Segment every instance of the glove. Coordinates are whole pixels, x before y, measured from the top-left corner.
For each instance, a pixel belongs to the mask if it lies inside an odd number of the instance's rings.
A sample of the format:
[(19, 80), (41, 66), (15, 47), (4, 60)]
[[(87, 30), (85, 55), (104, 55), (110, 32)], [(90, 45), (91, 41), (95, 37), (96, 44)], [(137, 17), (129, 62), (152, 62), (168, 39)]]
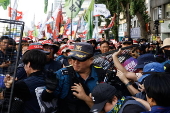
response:
[(58, 85), (58, 78), (57, 80), (56, 75), (52, 70), (48, 70), (47, 72), (46, 70), (46, 80), (45, 78), (46, 84), (46, 88), (51, 91), (55, 91)]

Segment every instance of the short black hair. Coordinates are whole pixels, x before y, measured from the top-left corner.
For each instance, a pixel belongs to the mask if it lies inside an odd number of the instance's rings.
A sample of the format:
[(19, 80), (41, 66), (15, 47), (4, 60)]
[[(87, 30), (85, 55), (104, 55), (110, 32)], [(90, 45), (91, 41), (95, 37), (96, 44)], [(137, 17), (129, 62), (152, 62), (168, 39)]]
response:
[(107, 43), (109, 47), (110, 43), (107, 41), (102, 41), (101, 43), (100, 41), (100, 46), (105, 43)]
[(0, 42), (4, 40), (5, 39), (9, 40), (9, 37), (7, 36), (1, 36), (0, 41)]
[(144, 85), (146, 93), (149, 98), (153, 98), (158, 106), (170, 106), (170, 74), (164, 73), (153, 73), (151, 74), (147, 77), (145, 78)]
[(31, 65), (32, 69), (37, 70), (43, 70), (47, 60), (47, 58), (46, 54), (39, 50), (33, 49), (34, 50), (30, 50), (25, 53), (22, 58), (22, 60), (24, 64), (28, 64), (29, 61), (30, 63), (30, 67)]

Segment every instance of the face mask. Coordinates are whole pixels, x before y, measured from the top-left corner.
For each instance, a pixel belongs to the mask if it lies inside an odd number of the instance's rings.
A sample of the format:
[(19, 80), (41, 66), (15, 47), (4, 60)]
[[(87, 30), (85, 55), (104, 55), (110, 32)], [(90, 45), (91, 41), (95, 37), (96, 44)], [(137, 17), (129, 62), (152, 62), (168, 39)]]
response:
[(170, 58), (170, 50), (164, 50), (166, 58)]

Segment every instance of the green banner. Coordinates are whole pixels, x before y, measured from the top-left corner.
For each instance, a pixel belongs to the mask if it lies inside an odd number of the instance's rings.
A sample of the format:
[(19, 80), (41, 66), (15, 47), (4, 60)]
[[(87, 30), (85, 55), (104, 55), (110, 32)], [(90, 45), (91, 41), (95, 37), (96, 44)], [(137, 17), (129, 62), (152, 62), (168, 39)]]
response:
[(79, 12), (81, 8), (82, 3), (83, 5), (84, 0), (66, 0), (66, 2), (64, 8), (65, 8), (67, 17), (72, 18), (76, 17), (76, 16)]

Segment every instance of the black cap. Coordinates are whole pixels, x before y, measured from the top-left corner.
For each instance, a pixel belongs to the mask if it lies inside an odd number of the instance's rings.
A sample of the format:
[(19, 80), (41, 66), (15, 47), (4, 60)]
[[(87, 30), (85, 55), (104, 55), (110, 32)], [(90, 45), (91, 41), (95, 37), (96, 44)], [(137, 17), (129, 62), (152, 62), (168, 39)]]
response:
[(69, 57), (79, 59), (77, 60), (84, 61), (86, 59), (87, 59), (93, 56), (93, 46), (91, 44), (84, 42), (79, 42), (74, 44), (74, 48), (70, 53)]
[(128, 37), (126, 37), (122, 39), (122, 44), (126, 43), (133, 44), (133, 39)]
[(106, 83), (101, 83), (99, 84), (93, 89), (92, 94), (93, 99), (94, 103), (94, 104), (91, 109), (90, 112), (100, 112), (103, 108), (106, 103), (110, 99), (116, 94), (116, 88), (113, 86)]

